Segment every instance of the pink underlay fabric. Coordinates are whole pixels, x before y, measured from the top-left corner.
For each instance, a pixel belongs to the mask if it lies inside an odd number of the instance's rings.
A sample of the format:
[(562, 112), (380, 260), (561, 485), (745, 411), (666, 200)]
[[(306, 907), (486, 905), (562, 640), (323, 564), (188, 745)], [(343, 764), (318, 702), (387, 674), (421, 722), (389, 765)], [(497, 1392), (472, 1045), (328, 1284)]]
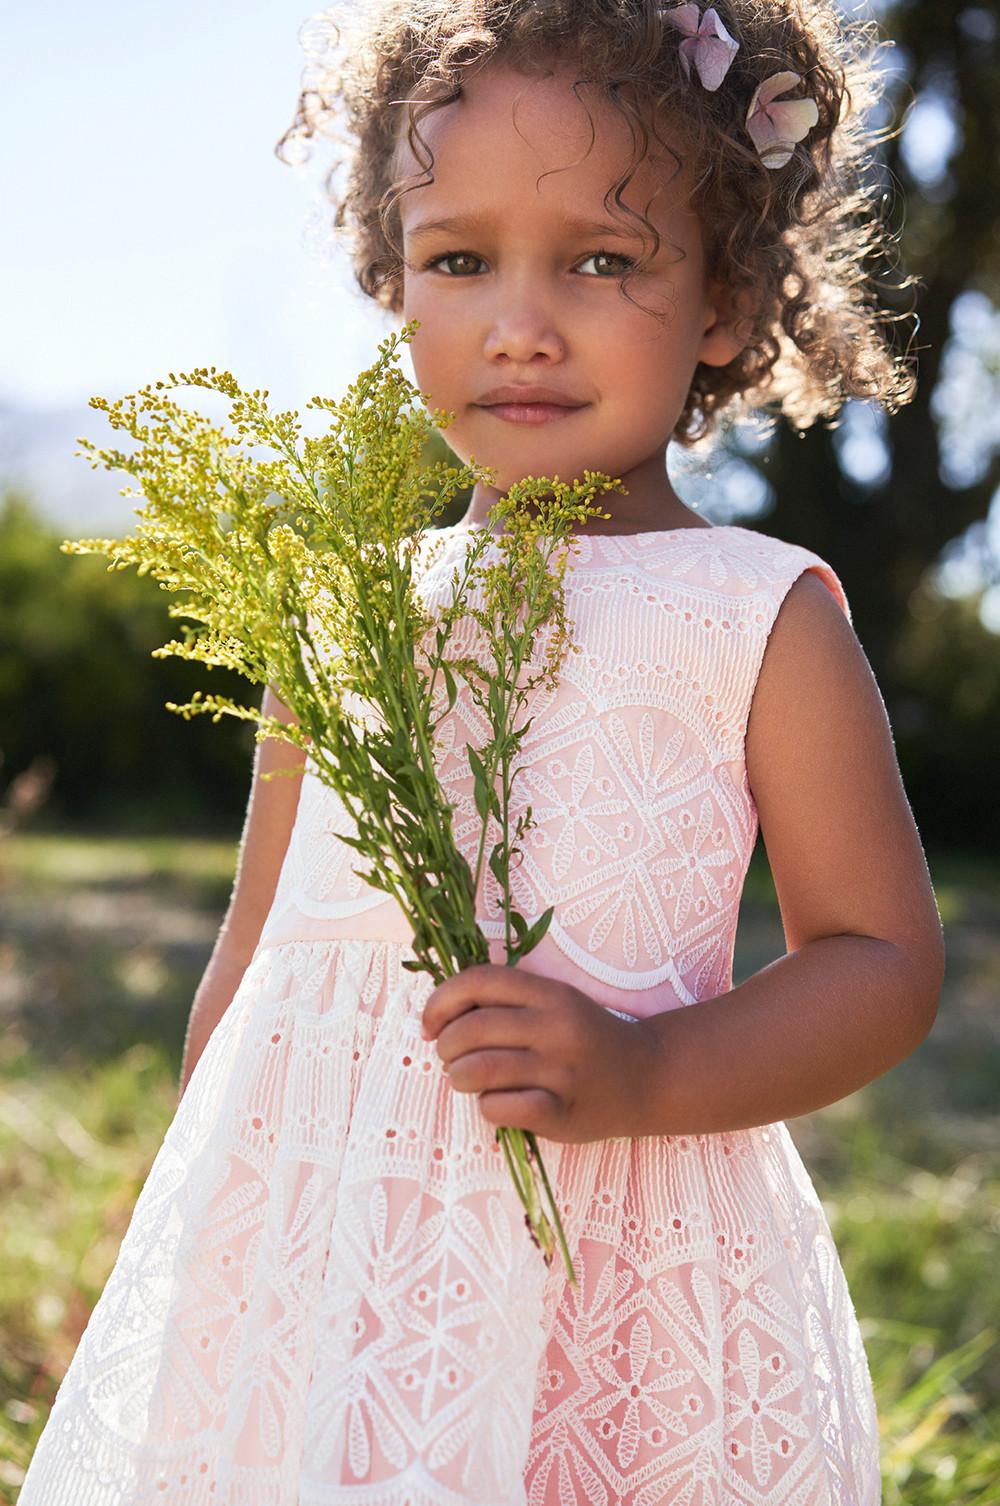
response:
[[(431, 979), (404, 968), (413, 934), (395, 900), (363, 881), (361, 854), (338, 839), (352, 819), (307, 762), (294, 825), (270, 913), (240, 987), (205, 1048), (143, 1185), (112, 1271), (70, 1364), (29, 1467), (19, 1506), (876, 1506), (880, 1499), (878, 1422), (860, 1329), (822, 1205), (785, 1126), (564, 1146), (542, 1141), (579, 1280), (575, 1290), (533, 1247), (501, 1153), (473, 1095), (454, 1093), (419, 1025)], [(530, 804), (534, 819), (511, 877), (514, 904), (529, 921), (554, 906), (550, 930), (522, 966), (572, 983), (603, 1005), (635, 1018), (691, 1006), (729, 991), (742, 886), (759, 828), (744, 757), (749, 710), (768, 637), (786, 592), (803, 571), (816, 571), (851, 620), (840, 579), (816, 553), (732, 524), (620, 536), (576, 534), (566, 581), (567, 614), (580, 652), (568, 653), (556, 688), (532, 690), (510, 822)], [(485, 720), (462, 680), (453, 710), (439, 682), (438, 771), (453, 807), (455, 840), (474, 867), (480, 829), (465, 745), (485, 742)], [(424, 536), (416, 580), (427, 607), (442, 608), (473, 530), (461, 524)], [(504, 928), (496, 882), (486, 863), (476, 903), (493, 962), (502, 962)], [(452, 653), (476, 652), (472, 618), (456, 627)]]

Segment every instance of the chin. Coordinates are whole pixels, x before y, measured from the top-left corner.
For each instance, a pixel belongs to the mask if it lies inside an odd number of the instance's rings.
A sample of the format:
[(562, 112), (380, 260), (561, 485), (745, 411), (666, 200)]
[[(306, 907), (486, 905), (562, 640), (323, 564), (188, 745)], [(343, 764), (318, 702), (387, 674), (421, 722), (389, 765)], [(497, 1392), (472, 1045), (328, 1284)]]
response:
[(537, 458), (526, 456), (519, 466), (512, 465), (508, 456), (502, 463), (493, 462), (487, 453), (472, 449), (478, 464), (491, 468), (495, 475), (494, 486), (502, 494), (515, 484), (528, 476), (540, 478), (557, 478), (564, 484), (576, 480), (583, 482), (584, 469), (595, 471), (603, 468), (593, 460), (577, 455), (562, 455), (540, 452)]

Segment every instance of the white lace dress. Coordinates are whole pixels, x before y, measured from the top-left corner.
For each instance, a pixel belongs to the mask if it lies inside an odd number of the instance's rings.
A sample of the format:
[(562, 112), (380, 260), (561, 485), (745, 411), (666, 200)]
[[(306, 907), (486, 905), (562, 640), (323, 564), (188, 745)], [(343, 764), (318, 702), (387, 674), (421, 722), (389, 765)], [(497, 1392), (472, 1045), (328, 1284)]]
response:
[[(737, 1132), (544, 1147), (580, 1280), (575, 1292), (532, 1246), (500, 1153), (472, 1095), (454, 1094), (419, 1026), (431, 980), (402, 968), (413, 936), (395, 902), (354, 874), (360, 855), (337, 839), (347, 814), (306, 765), (295, 824), (271, 912), (241, 985), (206, 1047), (144, 1184), (114, 1267), (67, 1372), (21, 1489), (20, 1506), (562, 1506), (871, 1506), (880, 1501), (877, 1420), (865, 1354), (840, 1262), (817, 1195), (783, 1123)], [(513, 813), (530, 803), (536, 820), (513, 878), (517, 906), (529, 920), (554, 905), (551, 929), (523, 966), (574, 982), (600, 1003), (639, 1017), (727, 992), (742, 885), (758, 829), (743, 753), (749, 706), (767, 638), (785, 593), (802, 570), (816, 570), (849, 616), (840, 581), (813, 552), (733, 526), (581, 539), (567, 577), (567, 604), (581, 652), (568, 657), (558, 689), (534, 694)], [(479, 830), (464, 745), (484, 738), (480, 714), (462, 690), (441, 728), (440, 773), (456, 809), (456, 838), (473, 862)], [(420, 587), (429, 605), (442, 605), (469, 532), (461, 524), (436, 538)], [(478, 907), (495, 962), (503, 957), (495, 882), (487, 869)]]

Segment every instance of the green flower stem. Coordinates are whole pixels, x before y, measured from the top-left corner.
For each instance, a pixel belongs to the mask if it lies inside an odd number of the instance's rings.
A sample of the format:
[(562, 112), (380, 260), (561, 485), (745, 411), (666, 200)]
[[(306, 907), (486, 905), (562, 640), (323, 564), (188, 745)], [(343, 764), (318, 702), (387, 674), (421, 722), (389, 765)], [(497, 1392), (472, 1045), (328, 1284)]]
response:
[[(501, 567), (480, 563), (492, 535), (472, 536), (463, 567), (452, 574), (453, 598), (436, 623), (423, 607), (413, 582), (413, 560), (424, 531), (460, 489), (496, 477), (484, 467), (421, 463), (424, 444), (454, 416), (416, 408), (421, 395), (392, 367), (399, 343), (412, 338), (415, 322), (379, 345), (380, 357), (337, 402), (316, 396), (309, 405), (331, 413), (329, 433), (300, 443), (297, 412), (268, 412), (266, 391), (243, 392), (230, 373), (202, 367), (117, 400), (90, 399), (115, 430), (126, 429), (138, 446), (132, 454), (80, 440), (84, 457), (134, 477), (139, 489), (121, 493), (145, 498), (136, 535), (122, 540), (63, 540), (64, 553), (106, 553), (112, 570), (134, 565), (186, 599), (171, 606), (171, 616), (189, 618), (179, 638), (152, 652), (234, 668), (254, 684), (271, 684), (296, 718), (293, 725), (225, 697), (196, 691), (187, 705), (166, 704), (187, 720), (198, 713), (256, 721), (258, 741), (273, 735), (307, 751), (318, 778), (337, 793), (357, 832), (342, 839), (369, 861), (360, 878), (394, 898), (413, 928), (413, 954), (403, 964), (438, 981), (490, 955), (475, 913), (490, 819), (495, 816), (502, 832), (489, 857), (503, 897), (506, 961), (512, 966), (542, 939), (552, 908), (530, 926), (513, 908), (509, 879), (513, 856), (510, 792), (524, 727), (515, 725), (538, 678), (553, 680), (567, 635), (561, 584), (565, 560), (548, 576), (551, 554), (570, 526), (600, 512), (593, 498), (621, 484), (593, 471), (569, 485), (554, 478), (523, 478), (492, 509), (493, 524), (507, 522)], [(491, 728), (482, 750), (468, 750), (481, 826), (474, 870), (454, 841), (454, 815), (435, 768), (437, 675), (447, 678), (450, 713), (460, 673)], [(572, 1281), (571, 1260), (537, 1142), (519, 1129), (496, 1131), (531, 1233), (549, 1262), (559, 1246)], [(169, 390), (186, 383), (229, 396), (235, 439), (171, 399)], [(466, 610), (485, 632), (493, 668), (448, 653), (453, 627)], [(518, 685), (538, 627), (553, 615), (557, 627), (542, 674)], [(374, 725), (346, 710), (353, 697), (376, 712)], [(262, 460), (240, 451), (243, 444), (269, 446), (273, 459)], [(470, 605), (471, 588), (482, 582), (486, 606)], [(425, 630), (436, 635), (423, 669)], [(517, 822), (517, 838), (529, 827), (531, 811)], [(535, 540), (551, 546), (541, 558)]]
[(571, 1259), (555, 1195), (549, 1180), (535, 1134), (528, 1131), (526, 1138), (534, 1163), (538, 1168), (549, 1203), (560, 1248), (568, 1273), (568, 1279), (571, 1285), (575, 1286), (576, 1282)]

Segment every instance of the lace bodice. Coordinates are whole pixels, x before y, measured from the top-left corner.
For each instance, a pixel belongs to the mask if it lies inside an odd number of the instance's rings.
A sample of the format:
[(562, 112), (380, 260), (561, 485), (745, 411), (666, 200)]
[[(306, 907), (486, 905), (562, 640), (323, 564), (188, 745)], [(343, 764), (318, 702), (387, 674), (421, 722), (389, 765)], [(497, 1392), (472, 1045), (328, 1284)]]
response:
[[(741, 891), (757, 833), (757, 814), (746, 773), (745, 738), (751, 701), (769, 632), (788, 588), (804, 569), (816, 570), (850, 618), (843, 586), (828, 563), (807, 549), (733, 525), (618, 536), (578, 535), (566, 577), (567, 613), (579, 651), (566, 654), (556, 690), (536, 689), (513, 790), (512, 822), (530, 804), (535, 823), (522, 840), (523, 858), (510, 874), (514, 902), (529, 921), (554, 905), (550, 930), (531, 956), (531, 971), (565, 976), (569, 966), (598, 1001), (639, 1016), (728, 990)], [(337, 837), (355, 830), (349, 814), (307, 761), (294, 827), (260, 947), (292, 939), (334, 938), (404, 939), (412, 933), (396, 901), (357, 877), (361, 856)], [(439, 725), (438, 772), (455, 810), (455, 840), (474, 864), (480, 828), (465, 745), (482, 746), (488, 728), (462, 682), (456, 704)], [(471, 535), (466, 525), (424, 536), (426, 567), (418, 577), (419, 596), (435, 612), (452, 598), (451, 574)], [(503, 923), (497, 882), (485, 864), (479, 892), (479, 919), (495, 961), (502, 960)], [(477, 626), (468, 618), (455, 627), (452, 652), (474, 652)]]

